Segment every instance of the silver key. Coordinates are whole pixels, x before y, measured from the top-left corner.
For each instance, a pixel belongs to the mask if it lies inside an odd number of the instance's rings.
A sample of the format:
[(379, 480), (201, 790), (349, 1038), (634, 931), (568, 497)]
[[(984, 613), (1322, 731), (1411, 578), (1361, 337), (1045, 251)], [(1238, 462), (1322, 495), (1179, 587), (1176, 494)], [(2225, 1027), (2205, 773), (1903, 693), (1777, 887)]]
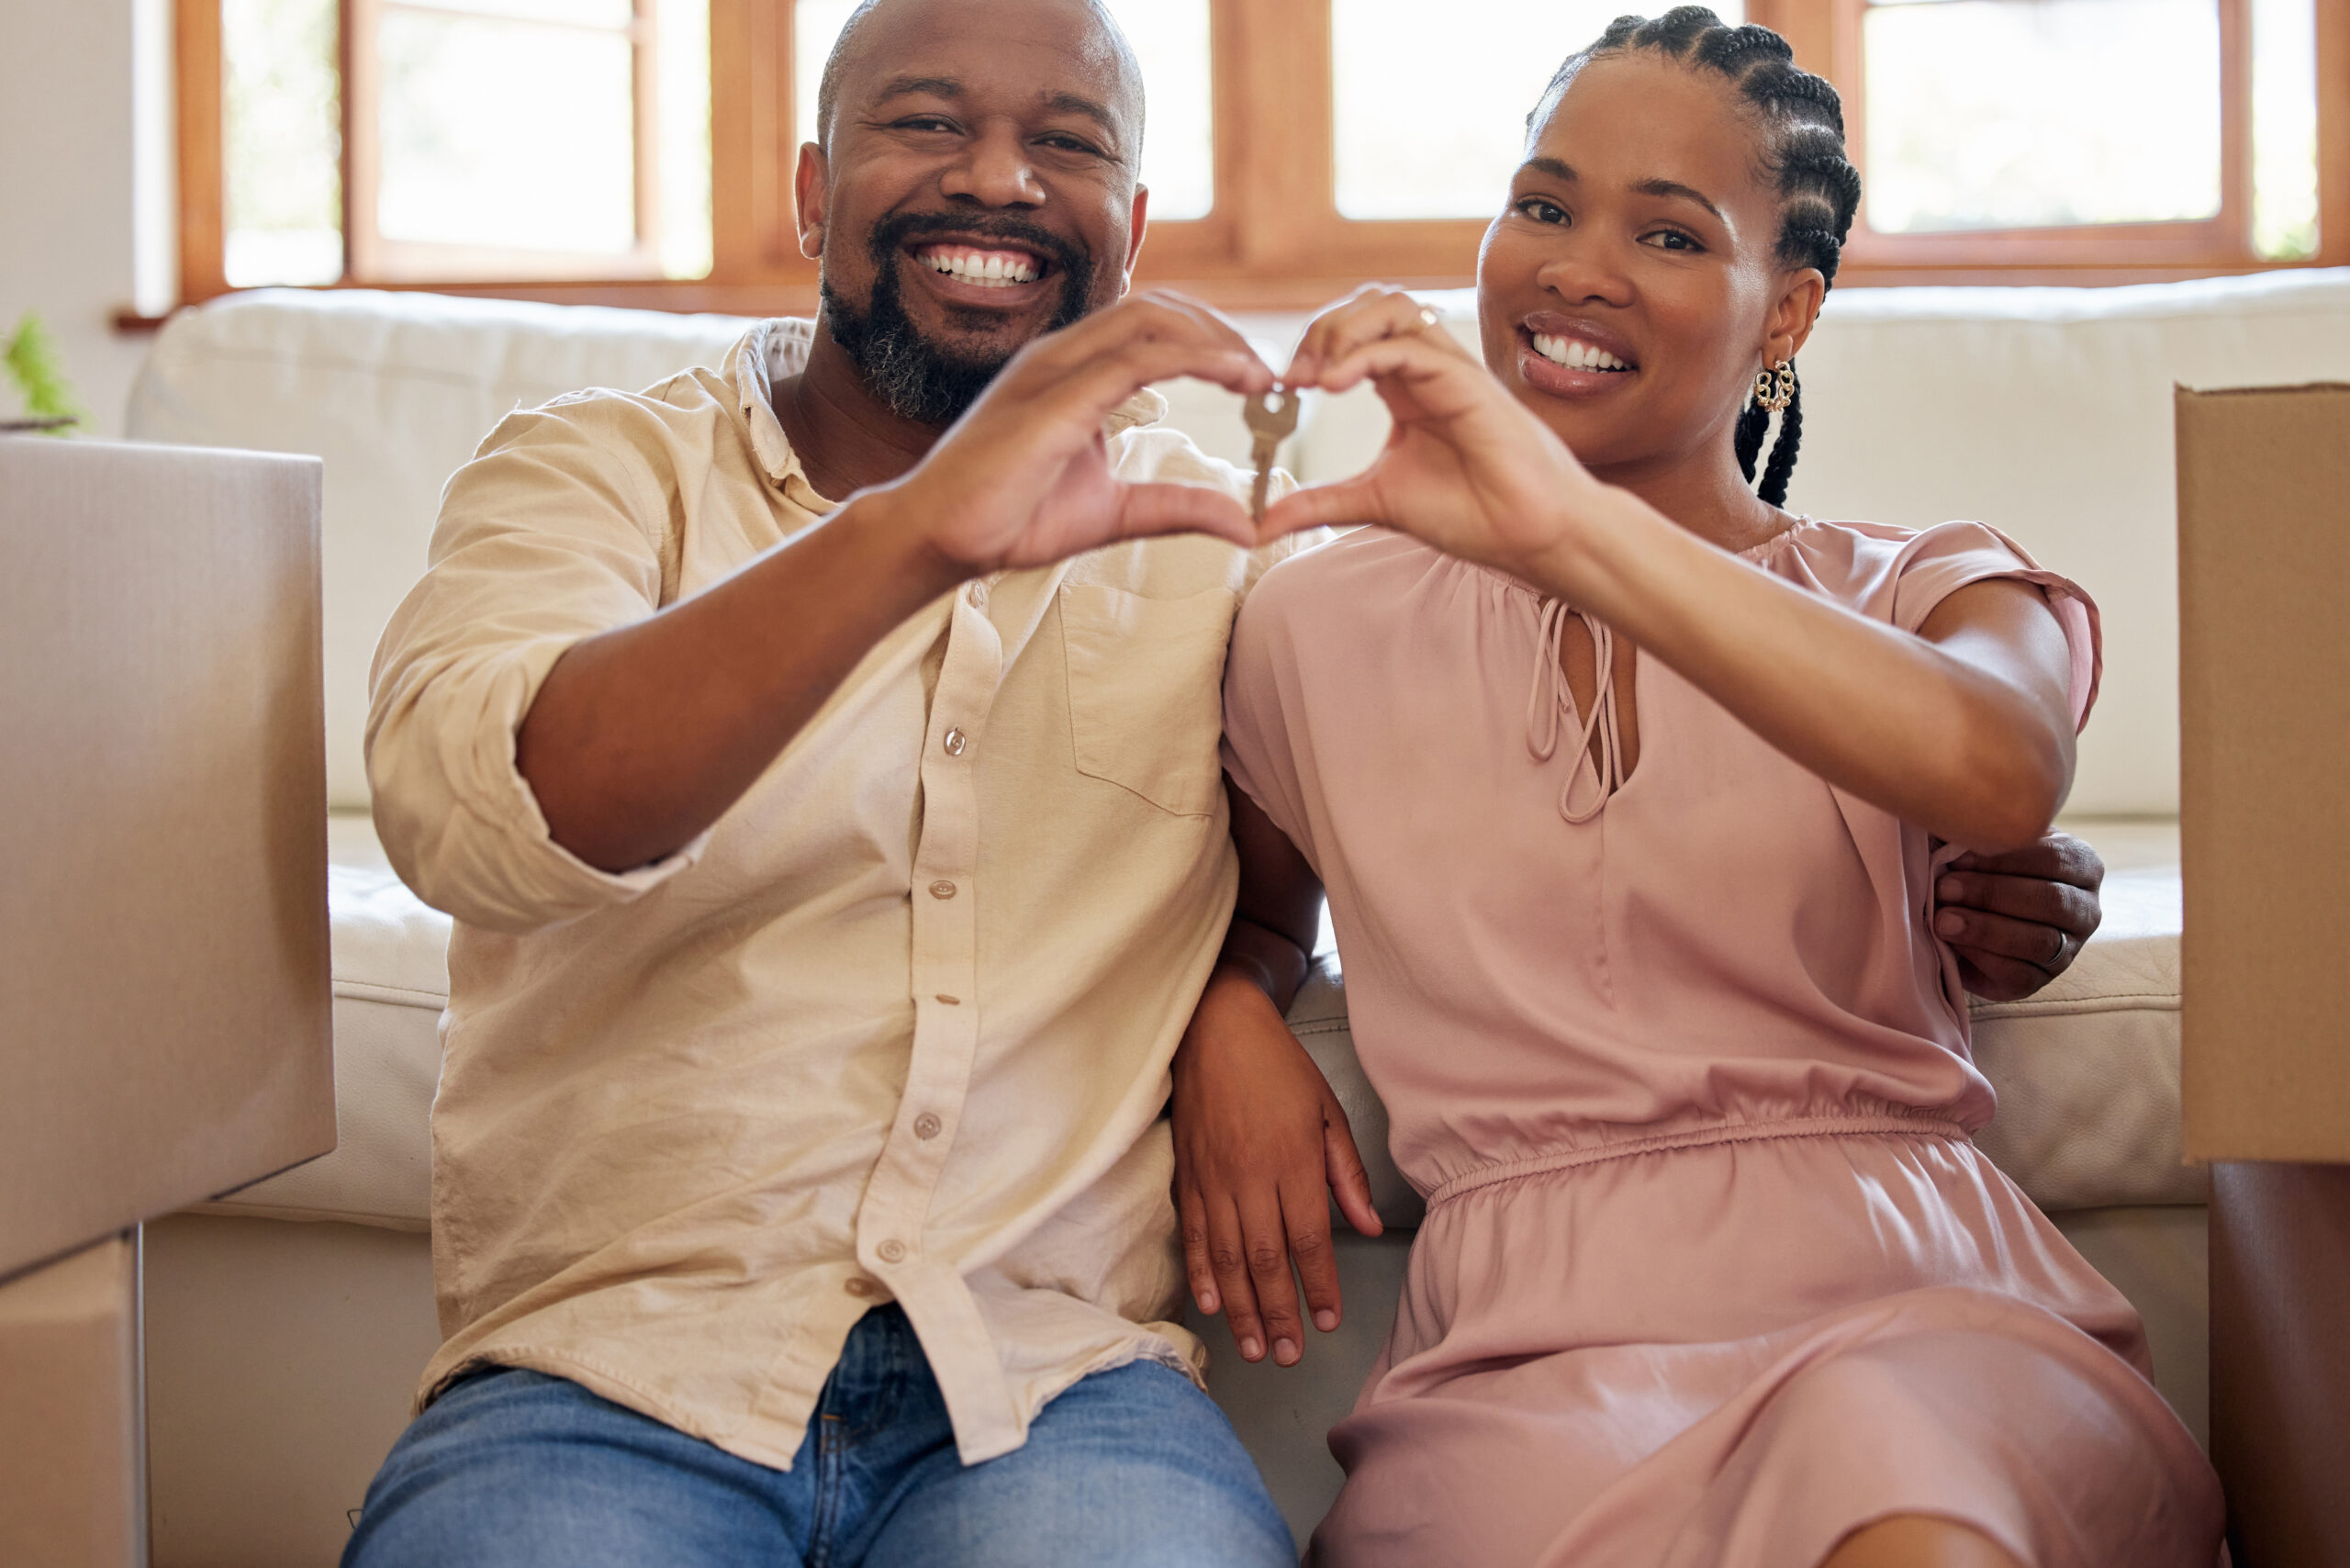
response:
[(1251, 502), (1253, 518), (1260, 524), (1266, 512), (1273, 461), (1280, 443), (1294, 431), (1299, 415), (1299, 395), (1294, 389), (1281, 388), (1263, 396), (1248, 398), (1244, 403), (1244, 419), (1252, 436), (1252, 465), (1254, 471)]

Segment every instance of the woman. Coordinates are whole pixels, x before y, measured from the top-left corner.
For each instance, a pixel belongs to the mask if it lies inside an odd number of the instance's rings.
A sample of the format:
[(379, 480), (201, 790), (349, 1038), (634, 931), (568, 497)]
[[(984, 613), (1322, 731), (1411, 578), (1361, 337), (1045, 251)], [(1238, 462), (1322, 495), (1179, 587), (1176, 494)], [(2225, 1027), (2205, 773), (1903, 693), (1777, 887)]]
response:
[[(1991, 1115), (1953, 957), (1926, 924), (1934, 873), (1963, 848), (1997, 852), (2037, 837), (2064, 799), (2098, 674), (2096, 612), (2082, 591), (1976, 524), (1909, 532), (1796, 518), (1780, 509), (1800, 432), (1790, 367), (1812, 326), (1859, 196), (1834, 94), (1770, 34), (1692, 7), (1619, 22), (1555, 78), (1479, 269), (1486, 371), (1460, 353), (1405, 296), (1369, 290), (1316, 320), (1287, 379), (1337, 392), (1370, 379), (1396, 416), (1396, 435), (1368, 474), (1284, 499), (1266, 526), (1377, 523), (1271, 571), (1243, 610), (1227, 673), (1226, 756), (1243, 860), (1242, 921), (1177, 1061), (1179, 1193), (1203, 1307), (1248, 1287), (1229, 1260), (1281, 1256), (1283, 1215), (1323, 1202), (1316, 1140), (1262, 1135), (1317, 1120), (1325, 1089), (1248, 971), (1250, 922), (1290, 931), (1325, 882), (1348, 971), (1357, 1049), (1390, 1110), (1397, 1163), (1430, 1199), (1387, 1350), (1332, 1443), (1349, 1478), (1314, 1549), (1325, 1564), (2199, 1564), (2219, 1556), (2220, 1501), (2211, 1471), (2151, 1384), (2137, 1316), (1968, 1139)], [(1759, 496), (1748, 487), (1771, 404), (1785, 405)]]

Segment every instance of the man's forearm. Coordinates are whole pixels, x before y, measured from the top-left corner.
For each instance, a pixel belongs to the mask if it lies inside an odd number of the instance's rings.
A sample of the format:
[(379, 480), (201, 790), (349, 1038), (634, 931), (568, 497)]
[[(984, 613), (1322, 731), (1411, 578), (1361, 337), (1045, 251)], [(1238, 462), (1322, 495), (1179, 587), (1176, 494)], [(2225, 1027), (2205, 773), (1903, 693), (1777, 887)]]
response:
[(617, 872), (653, 862), (682, 847), (729, 808), (818, 711), (861, 658), (897, 624), (957, 583), (962, 574), (930, 550), (899, 515), (899, 493), (885, 489), (858, 498), (815, 529), (710, 588), (643, 622), (585, 640), (566, 651), (549, 673), (517, 736), (517, 760), (556, 842), (592, 865)]

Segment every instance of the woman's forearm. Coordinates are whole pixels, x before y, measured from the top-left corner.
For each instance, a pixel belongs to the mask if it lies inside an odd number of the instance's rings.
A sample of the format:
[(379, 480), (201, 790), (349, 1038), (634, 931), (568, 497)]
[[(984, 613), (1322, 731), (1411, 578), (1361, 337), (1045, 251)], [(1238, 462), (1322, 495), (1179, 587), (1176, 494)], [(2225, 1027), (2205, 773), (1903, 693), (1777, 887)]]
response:
[(1915, 636), (1807, 593), (1697, 539), (1628, 492), (1608, 490), (1610, 515), (1573, 530), (1579, 548), (1550, 556), (1537, 585), (1588, 610), (1723, 705), (1765, 740), (1825, 779), (1948, 841), (1995, 853), (2033, 841), (2043, 833), (2071, 784), (2074, 738), (2060, 671), (2066, 666), (2063, 633), (2035, 588), (1994, 583), (1988, 594), (1962, 589)]

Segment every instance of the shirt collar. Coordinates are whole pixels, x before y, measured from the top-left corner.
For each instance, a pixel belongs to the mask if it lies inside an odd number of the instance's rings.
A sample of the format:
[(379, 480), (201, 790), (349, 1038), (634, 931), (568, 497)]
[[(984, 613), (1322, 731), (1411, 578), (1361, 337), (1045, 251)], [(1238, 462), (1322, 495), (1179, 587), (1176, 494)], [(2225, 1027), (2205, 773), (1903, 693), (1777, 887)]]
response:
[[(731, 351), (726, 370), (749, 435), (753, 454), (772, 484), (788, 491), (796, 477), (801, 489), (813, 498), (803, 465), (772, 409), (771, 392), (776, 381), (796, 374), (805, 365), (816, 325), (811, 319), (776, 318), (756, 322)], [(1113, 437), (1127, 431), (1157, 424), (1169, 413), (1168, 400), (1154, 388), (1146, 387), (1112, 411), (1104, 421), (1104, 435)]]

